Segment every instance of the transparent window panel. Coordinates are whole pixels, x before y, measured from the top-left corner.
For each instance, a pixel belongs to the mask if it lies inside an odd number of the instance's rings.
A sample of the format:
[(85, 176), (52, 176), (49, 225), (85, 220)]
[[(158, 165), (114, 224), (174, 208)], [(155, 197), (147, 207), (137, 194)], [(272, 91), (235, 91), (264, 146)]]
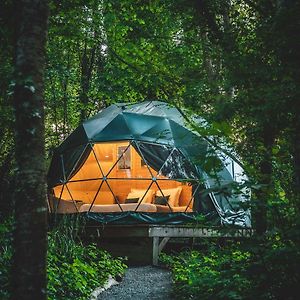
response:
[(117, 161), (107, 177), (110, 179), (151, 179), (153, 174), (157, 171), (152, 170), (153, 173), (151, 173), (151, 169), (144, 160), (135, 149), (134, 147), (128, 144), (126, 145), (119, 144), (117, 147)]
[(94, 186), (92, 191), (89, 192), (89, 196), (87, 200), (83, 203), (82, 204), (79, 210), (79, 212), (104, 212), (102, 213), (109, 212), (122, 212), (120, 204), (119, 206), (119, 201), (117, 197), (115, 196), (107, 182), (103, 179), (100, 183), (98, 180), (98, 186)]
[(75, 173), (79, 170), (81, 166), (86, 160), (89, 155), (90, 149), (90, 145), (82, 145), (73, 149), (67, 150), (64, 152), (63, 156), (59, 156), (59, 160), (61, 171), (61, 180), (67, 180), (75, 175)]
[(137, 148), (132, 145), (131, 148), (132, 157), (133, 161), (133, 177), (136, 178), (152, 178), (156, 173), (156, 171), (152, 168), (149, 165), (141, 154), (136, 150)]
[(139, 154), (143, 159), (143, 160), (151, 169), (156, 171), (152, 173), (154, 174), (158, 174), (157, 173), (161, 168), (169, 156), (172, 150), (172, 148), (168, 146), (164, 145), (159, 145), (151, 143), (139, 142), (133, 142), (132, 145)]
[(195, 168), (183, 155), (179, 150), (175, 149), (173, 149), (173, 150), (162, 166), (157, 175), (157, 177), (162, 179), (164, 178), (175, 179), (184, 181), (185, 180), (189, 181), (190, 180), (196, 180), (198, 179), (197, 172)]
[(109, 172), (114, 165), (114, 164), (116, 160), (116, 144), (114, 143), (98, 143), (93, 145), (94, 155), (96, 156), (97, 160), (101, 167), (104, 177)]
[(98, 161), (99, 161), (104, 176), (113, 177), (120, 177), (131, 178), (132, 168), (132, 160), (131, 155), (130, 146), (129, 142), (114, 142), (112, 143), (99, 143), (95, 144), (93, 148)]
[(87, 158), (75, 175), (70, 178), (69, 181), (77, 181), (89, 179), (98, 178), (102, 178), (103, 174), (101, 166), (99, 161), (97, 161), (95, 154), (93, 150), (91, 150)]
[(184, 185), (181, 182), (173, 180), (167, 179), (168, 180), (160, 179), (158, 178), (156, 181), (160, 188), (163, 189), (170, 189), (180, 187)]
[(93, 202), (94, 205), (110, 205), (117, 204), (118, 202), (118, 200), (112, 191), (110, 187), (107, 183), (106, 181), (102, 181), (100, 185), (97, 190), (92, 202)]
[(53, 194), (55, 198), (59, 198), (61, 197), (64, 186), (65, 185), (57, 185), (59, 186), (55, 186), (53, 189)]
[(102, 180), (89, 180), (91, 181), (70, 182), (68, 182), (65, 186), (63, 193), (62, 199), (67, 200), (72, 200), (72, 199), (77, 202), (87, 203), (91, 203), (93, 200), (100, 185)]
[(169, 207), (163, 207), (159, 205), (157, 207), (159, 212), (170, 212), (170, 207), (172, 212), (193, 212), (193, 185), (190, 183), (184, 183), (173, 180), (163, 180), (157, 179), (156, 183), (158, 188), (157, 193), (156, 191), (156, 196), (168, 197), (168, 201)]
[[(53, 190), (55, 197), (67, 202), (80, 203), (80, 212), (89, 211), (97, 212), (132, 211), (159, 212), (188, 212), (192, 211), (194, 200), (194, 193), (198, 183), (197, 172), (194, 167), (178, 149), (167, 146), (148, 143), (123, 141), (119, 142), (100, 143), (92, 145), (83, 152), (87, 158), (80, 162), (81, 166), (69, 180), (67, 184), (56, 186)], [(157, 197), (168, 198), (167, 204), (165, 199), (158, 201)]]
[(188, 183), (183, 186), (182, 195), (181, 199), (180, 206), (185, 207), (186, 207), (186, 212), (191, 212), (195, 210), (195, 209), (194, 205), (195, 201), (201, 201), (200, 192), (200, 184), (197, 182), (193, 182), (195, 183)]
[[(142, 180), (130, 179), (126, 180), (122, 179), (107, 179), (107, 183), (110, 187), (112, 191), (117, 198), (121, 204), (125, 204), (127, 202), (126, 199), (136, 199), (136, 202), (141, 201), (144, 203), (152, 203), (155, 191), (155, 186), (153, 185), (151, 180)], [(131, 200), (133, 204), (134, 200)]]
[(69, 186), (67, 185), (69, 184), (63, 184), (65, 185), (58, 186), (53, 189), (54, 194), (54, 198), (51, 199), (50, 204), (52, 211), (58, 213), (77, 213), (81, 204), (84, 203), (80, 200), (76, 200), (76, 194), (75, 190), (71, 191)]

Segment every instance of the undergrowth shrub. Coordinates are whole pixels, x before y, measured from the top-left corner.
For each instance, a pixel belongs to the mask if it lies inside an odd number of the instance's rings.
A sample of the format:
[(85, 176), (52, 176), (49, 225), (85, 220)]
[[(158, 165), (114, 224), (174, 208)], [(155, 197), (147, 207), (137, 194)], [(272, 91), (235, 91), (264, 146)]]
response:
[(206, 254), (196, 251), (186, 251), (177, 256), (172, 256), (162, 255), (161, 260), (171, 267), (173, 272), (174, 288), (174, 295), (176, 299), (243, 299), (245, 291), (249, 289), (251, 285), (250, 280), (244, 275), (249, 264), (251, 255), (249, 252), (243, 252), (236, 249), (230, 253), (221, 252), (216, 248), (211, 252)]
[(123, 274), (126, 266), (121, 259), (112, 258), (108, 252), (99, 249), (93, 244), (84, 246), (69, 235), (60, 231), (54, 231), (50, 233), (48, 240), (48, 259), (47, 263), (48, 283), (48, 299), (87, 299), (93, 289), (104, 284), (110, 275), (114, 276)]
[[(91, 293), (96, 287), (103, 286), (109, 276), (123, 275), (126, 266), (121, 258), (114, 258), (107, 252), (97, 248), (95, 244), (83, 245), (80, 240), (76, 237), (76, 227), (65, 225), (51, 231), (48, 236), (47, 274), (48, 278), (48, 300), (70, 299), (83, 300), (87, 299)], [(12, 243), (12, 234), (13, 222), (10, 220), (0, 224), (0, 299), (4, 300), (9, 298), (11, 288), (10, 283), (11, 261), (13, 252)]]
[(13, 223), (12, 219), (8, 219), (4, 222), (0, 224), (0, 299), (8, 299), (9, 297), (11, 288), (10, 283), (11, 258), (13, 253), (12, 250), (12, 233)]
[(293, 239), (289, 238), (285, 238), (277, 233), (271, 233), (263, 239), (252, 240), (244, 243), (234, 242), (230, 243), (222, 247), (210, 241), (202, 251), (186, 251), (176, 255), (171, 255), (161, 254), (161, 261), (168, 265), (172, 270), (174, 285), (174, 299), (212, 299), (216, 300), (221, 299), (271, 299), (286, 300), (299, 299), (300, 289), (300, 254), (299, 241), (294, 235)]

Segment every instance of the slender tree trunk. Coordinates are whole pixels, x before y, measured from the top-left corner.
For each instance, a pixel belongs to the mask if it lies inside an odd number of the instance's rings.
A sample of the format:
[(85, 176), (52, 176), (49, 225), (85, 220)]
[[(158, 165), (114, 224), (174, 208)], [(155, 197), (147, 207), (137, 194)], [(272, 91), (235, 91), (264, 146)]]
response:
[(12, 299), (28, 299), (33, 300), (46, 299), (46, 249), (47, 244), (46, 227), (46, 218), (47, 214), (46, 205), (45, 163), (44, 136), (44, 112), (43, 93), (44, 85), (43, 81), (45, 60), (45, 50), (48, 14), (48, 4), (46, 0), (15, 0), (16, 21), (15, 70), (14, 83), (15, 87), (13, 101), (15, 112), (15, 152), (17, 168), (15, 192), (15, 214), (16, 226), (14, 238), (14, 255), (12, 281), (13, 279)]
[[(6, 155), (1, 157), (0, 172), (0, 218), (8, 216), (12, 214), (13, 210), (13, 202), (7, 201), (7, 197), (8, 198), (10, 194), (11, 182), (10, 170), (12, 169), (13, 163), (13, 145), (11, 144), (10, 143), (11, 149)], [(4, 136), (5, 139), (8, 136)]]
[(88, 116), (87, 110), (87, 106), (89, 101), (88, 94), (90, 86), (90, 83), (94, 66), (95, 56), (96, 50), (96, 46), (93, 46), (95, 47), (89, 49), (87, 44), (85, 44), (84, 50), (82, 55), (81, 64), (81, 85), (80, 100), (81, 104), (80, 119), (80, 123), (86, 120)]
[(259, 169), (259, 178), (258, 176), (259, 183), (263, 185), (263, 188), (256, 192), (256, 196), (257, 200), (256, 204), (253, 210), (253, 214), (255, 223), (255, 227), (257, 234), (261, 235), (265, 233), (267, 229), (268, 223), (267, 219), (268, 207), (268, 202), (272, 189), (273, 191), (272, 174), (272, 149), (274, 142), (275, 135), (273, 129), (268, 126), (264, 126), (262, 133), (264, 148), (264, 153), (263, 153), (258, 167)]
[(294, 120), (296, 121), (291, 125), (294, 126), (294, 131), (291, 135), (291, 143), (292, 147), (291, 151), (293, 164), (292, 189), (293, 199), (295, 206), (296, 207), (300, 210), (299, 206), (300, 202), (300, 125), (298, 120)]

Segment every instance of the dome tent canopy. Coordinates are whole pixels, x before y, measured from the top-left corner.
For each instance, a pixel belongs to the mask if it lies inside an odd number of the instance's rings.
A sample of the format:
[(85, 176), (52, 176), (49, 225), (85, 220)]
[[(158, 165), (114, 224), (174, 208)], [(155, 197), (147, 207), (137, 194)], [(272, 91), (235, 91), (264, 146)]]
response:
[[(239, 170), (239, 179), (243, 179), (241, 166), (220, 151), (215, 151), (208, 141), (190, 129), (183, 116), (177, 109), (164, 102), (154, 101), (149, 101), (136, 104), (115, 104), (110, 106), (83, 123), (72, 132), (69, 136), (54, 152), (48, 175), (48, 188), (61, 188), (55, 195), (60, 201), (66, 191), (70, 194), (72, 179), (74, 187), (77, 175), (77, 181), (87, 181), (92, 179), (89, 174), (79, 178), (78, 175), (91, 159), (93, 153), (100, 168), (98, 179), (102, 180), (101, 186), (92, 198), (88, 212), (91, 211), (100, 189), (106, 184), (107, 175), (112, 174), (121, 159), (130, 149), (131, 157), (139, 156), (144, 162), (150, 172), (146, 177), (152, 182), (149, 188), (144, 187), (146, 195), (156, 184), (158, 193), (164, 195), (163, 191), (166, 187), (166, 178), (174, 182), (172, 187), (176, 187), (180, 184), (187, 194), (188, 188), (186, 182), (189, 182), (191, 198), (189, 201), (185, 201), (186, 209), (177, 213), (189, 215), (189, 204), (192, 212), (213, 216), (223, 224), (234, 224), (246, 227), (251, 225), (249, 211), (243, 209), (240, 203), (248, 200), (242, 195), (224, 195), (216, 190), (235, 182), (238, 175), (234, 170)], [(119, 148), (123, 145), (123, 152), (115, 155), (115, 162), (105, 173), (101, 167), (106, 158), (102, 157), (103, 163), (96, 152), (108, 146)], [(205, 171), (204, 164), (208, 156), (213, 152), (221, 166), (216, 173), (217, 178), (213, 178)], [(124, 171), (117, 170), (111, 181), (120, 179), (124, 180), (124, 176), (128, 179), (143, 180), (138, 172), (135, 176), (124, 175)], [(114, 203), (119, 205), (119, 212), (123, 211), (124, 206), (116, 198)], [(141, 205), (144, 199), (139, 199), (137, 206)], [(119, 144), (125, 141), (129, 144)], [(134, 166), (130, 171), (134, 172)], [(170, 212), (174, 212), (170, 206)], [(205, 189), (211, 191), (206, 193)]]

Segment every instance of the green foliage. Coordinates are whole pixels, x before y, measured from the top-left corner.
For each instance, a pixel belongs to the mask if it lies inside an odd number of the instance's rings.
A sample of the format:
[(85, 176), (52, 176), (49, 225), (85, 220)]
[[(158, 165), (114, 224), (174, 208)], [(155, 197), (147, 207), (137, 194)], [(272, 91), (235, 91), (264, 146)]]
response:
[[(261, 219), (267, 223), (270, 235), (265, 240), (253, 242), (246, 250), (233, 248), (221, 249), (213, 246), (212, 253), (191, 253), (191, 258), (181, 256), (172, 263), (188, 281), (178, 279), (180, 296), (180, 288), (184, 289), (186, 295), (203, 296), (193, 292), (199, 289), (209, 298), (209, 290), (213, 289), (220, 299), (262, 298), (287, 299), (299, 278), (295, 265), (299, 260), (297, 249), (299, 232), (296, 225), (299, 219), (300, 195), (300, 138), (299, 73), (300, 69), (299, 52), (299, 1), (223, 1), (218, 0), (210, 1), (167, 0), (145, 1), (51, 0), (45, 85), (46, 148), (51, 149), (59, 144), (78, 124), (82, 118), (93, 114), (111, 103), (140, 101), (146, 99), (163, 99), (189, 109), (187, 120), (194, 112), (209, 121), (202, 126), (193, 128), (202, 136), (211, 137), (219, 144), (225, 140), (231, 142), (251, 178), (253, 219), (256, 226)], [(3, 0), (0, 5), (0, 137), (0, 215), (5, 215), (12, 208), (13, 156), (13, 116), (11, 107), (10, 84), (12, 84), (14, 41), (13, 34), (15, 9), (12, 0)], [(101, 266), (92, 264), (92, 256), (101, 257), (106, 262), (110, 261), (103, 252), (98, 252), (92, 245), (85, 249), (67, 233), (53, 232), (49, 238), (49, 284), (50, 296), (64, 292), (58, 282), (65, 280), (65, 285), (70, 289), (76, 277), (80, 279), (73, 284), (74, 298), (98, 276), (101, 282), (103, 277), (91, 271)], [(7, 296), (10, 259), (12, 252), (10, 243), (11, 235), (7, 229), (11, 225), (1, 224), (0, 229), (0, 243), (1, 247), (0, 266), (1, 299)], [(213, 175), (221, 168), (214, 156), (207, 155), (201, 162), (203, 170)], [(242, 187), (225, 186), (221, 193), (226, 194)], [(240, 252), (243, 259), (239, 262), (234, 251)], [(199, 223), (206, 223), (200, 216)]]
[(125, 266), (121, 259), (114, 259), (105, 251), (99, 249), (93, 244), (85, 246), (71, 239), (70, 236), (62, 234), (59, 231), (50, 233), (49, 237), (48, 264), (48, 299), (87, 299), (88, 297), (95, 288), (103, 285), (107, 280), (109, 275), (115, 276), (124, 273)]
[(12, 232), (13, 224), (12, 219), (7, 219), (6, 221), (0, 224), (0, 299), (8, 299), (10, 294), (11, 288), (11, 261), (13, 253), (12, 246)]
[(221, 251), (216, 248), (209, 253), (205, 254), (195, 251), (181, 253), (178, 257), (162, 256), (162, 260), (170, 266), (173, 270), (174, 290), (177, 299), (245, 299), (245, 291), (249, 290), (251, 286), (250, 280), (246, 278), (245, 271), (249, 264), (251, 256), (249, 252), (243, 252), (237, 249), (231, 251)]
[[(230, 243), (226, 246), (221, 247), (211, 241), (200, 251), (188, 251), (181, 253), (177, 256), (161, 255), (161, 260), (171, 268), (173, 273), (174, 287), (174, 294), (177, 299), (271, 299), (297, 299), (300, 291), (298, 284), (300, 279), (300, 273), (299, 269), (300, 261), (299, 240), (295, 241), (295, 236), (286, 240), (277, 233), (274, 233), (264, 240), (256, 240), (246, 243), (235, 242)], [(299, 228), (295, 231), (299, 234)]]
[(107, 280), (109, 275), (113, 276), (120, 275), (124, 273), (126, 267), (121, 258), (114, 258), (105, 251), (97, 248), (95, 244), (83, 245), (78, 236), (80, 232), (79, 221), (77, 218), (69, 222), (63, 219), (49, 234), (48, 243), (48, 258), (47, 262), (48, 282), (48, 299), (86, 299), (96, 287), (102, 286)]
[[(91, 293), (95, 288), (103, 285), (110, 275), (114, 277), (123, 274), (126, 267), (122, 259), (113, 257), (105, 251), (97, 248), (95, 244), (83, 245), (80, 241), (76, 240), (71, 232), (71, 227), (66, 230), (53, 230), (48, 237), (48, 252), (47, 263), (48, 285), (48, 300), (71, 299), (87, 299)], [(10, 220), (0, 225), (0, 299), (8, 299), (11, 291), (11, 262), (13, 253), (12, 242), (12, 234), (13, 222)]]

